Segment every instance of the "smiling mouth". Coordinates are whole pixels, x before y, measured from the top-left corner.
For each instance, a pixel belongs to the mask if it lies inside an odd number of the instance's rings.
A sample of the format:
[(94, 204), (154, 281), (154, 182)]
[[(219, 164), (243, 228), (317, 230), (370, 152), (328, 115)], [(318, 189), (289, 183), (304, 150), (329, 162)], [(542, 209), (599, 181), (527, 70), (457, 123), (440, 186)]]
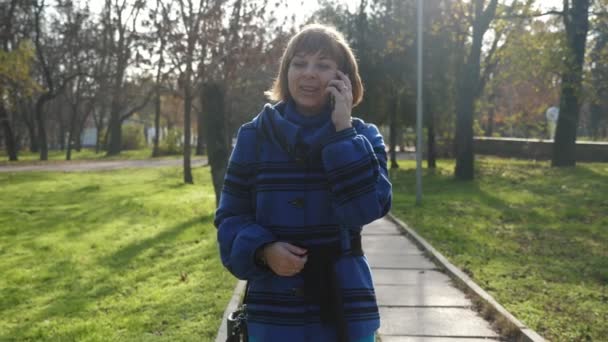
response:
[(314, 86), (303, 86), (299, 87), (300, 91), (305, 94), (314, 94), (318, 92), (319, 88)]

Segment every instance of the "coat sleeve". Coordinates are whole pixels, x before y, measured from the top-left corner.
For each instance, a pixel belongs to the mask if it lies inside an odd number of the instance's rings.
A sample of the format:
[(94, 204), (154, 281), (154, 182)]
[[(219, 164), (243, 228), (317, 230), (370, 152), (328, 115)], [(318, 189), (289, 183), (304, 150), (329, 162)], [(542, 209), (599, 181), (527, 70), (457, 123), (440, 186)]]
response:
[(236, 278), (249, 280), (266, 276), (272, 273), (269, 269), (255, 262), (255, 253), (257, 249), (266, 244), (276, 240), (273, 234), (267, 229), (256, 223), (253, 201), (255, 193), (253, 187), (256, 158), (256, 133), (254, 125), (244, 125), (239, 130), (235, 147), (230, 158), (218, 207), (215, 217), (214, 223), (217, 228), (217, 237), (222, 263)]
[(354, 127), (338, 132), (326, 142), (322, 152), (322, 159), (331, 191), (334, 210), (342, 224), (356, 226), (362, 226), (384, 216), (390, 210), (392, 197), (391, 183), (388, 178), (387, 165), (387, 159), (383, 138), (375, 125), (369, 124), (361, 124), (362, 128), (357, 132)]

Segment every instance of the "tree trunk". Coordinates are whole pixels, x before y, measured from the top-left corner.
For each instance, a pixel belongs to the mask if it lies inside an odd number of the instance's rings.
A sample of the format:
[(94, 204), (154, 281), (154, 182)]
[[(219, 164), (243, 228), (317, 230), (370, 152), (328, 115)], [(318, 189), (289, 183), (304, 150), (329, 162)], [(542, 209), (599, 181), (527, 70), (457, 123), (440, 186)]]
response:
[(66, 160), (71, 160), (72, 142), (71, 144), (72, 134), (72, 130), (70, 129), (68, 133), (68, 137), (66, 153)]
[(203, 114), (203, 126), (205, 131), (208, 159), (208, 163), (211, 169), (212, 178), (216, 199), (216, 205), (219, 204), (219, 200), (227, 167), (230, 149), (226, 135), (224, 105), (224, 89), (219, 83), (208, 83), (203, 86), (203, 93), (201, 97), (201, 106)]
[(128, 59), (124, 54), (125, 54), (123, 47), (123, 37), (121, 36), (119, 41), (120, 51), (117, 63), (117, 72), (114, 78), (113, 85), (114, 89), (113, 90), (110, 108), (110, 119), (108, 127), (109, 141), (106, 139), (107, 151), (107, 155), (117, 155), (121, 152), (122, 144), (122, 135), (121, 128), (122, 124), (121, 113), (121, 109), (123, 109), (122, 93), (123, 87), (123, 80), (126, 67), (127, 67)]
[(564, 23), (566, 28), (567, 44), (565, 65), (562, 76), (560, 99), (560, 113), (557, 124), (552, 154), (552, 167), (576, 166), (576, 139), (579, 120), (579, 96), (581, 95), (582, 71), (585, 53), (585, 46), (589, 23), (588, 19), (589, 5), (589, 0), (572, 0), (572, 8), (564, 8)]
[(592, 138), (593, 141), (597, 141), (599, 136), (601, 122), (602, 112), (602, 107), (596, 104), (591, 104), (590, 107), (590, 123), (589, 121), (590, 134)]
[(30, 152), (35, 153), (39, 151), (37, 136), (36, 131), (35, 120), (32, 114), (31, 105), (27, 102), (31, 101), (30, 99), (24, 100), (26, 99), (21, 99), (20, 105), (21, 111), (21, 117), (22, 117), (28, 132), (29, 140), (29, 148)]
[(77, 119), (77, 108), (73, 107), (72, 112), (70, 116), (68, 132), (67, 147), (66, 156), (66, 160), (71, 160), (71, 154), (73, 146), (73, 144), (72, 140), (74, 139), (76, 123)]
[[(102, 101), (99, 110), (99, 114), (97, 118), (94, 111), (93, 113), (93, 117), (96, 129), (96, 133), (95, 154), (99, 154), (101, 150), (101, 134), (103, 134), (103, 124), (106, 114), (107, 102), (103, 100)], [(107, 139), (106, 142), (107, 144)]]
[(86, 113), (82, 119), (81, 120), (77, 120), (77, 126), (76, 124), (77, 129), (75, 133), (76, 138), (75, 139), (74, 149), (78, 152), (81, 152), (82, 148), (82, 141), (83, 133), (85, 129), (85, 125), (88, 120), (89, 114), (90, 116), (94, 105), (91, 105), (88, 109), (87, 107)]
[(160, 40), (160, 56), (159, 63), (157, 69), (156, 81), (155, 106), (155, 121), (154, 119), (155, 134), (153, 142), (153, 151), (152, 156), (157, 158), (160, 154), (159, 145), (160, 126), (161, 104), (161, 93), (162, 73), (162, 69), (164, 65), (164, 59), (163, 54), (166, 41), (163, 34), (164, 31), (159, 30)]
[(51, 98), (50, 94), (44, 93), (38, 100), (36, 104), (36, 116), (38, 128), (38, 133), (40, 152), (40, 160), (44, 161), (48, 160), (48, 148), (46, 130), (45, 120), (43, 112), (43, 108), (44, 104), (47, 100)]
[(28, 123), (30, 124), (26, 123), (26, 124), (29, 136), (30, 144), (29, 148), (31, 153), (38, 153), (39, 151), (39, 146), (38, 139), (36, 131), (35, 123), (33, 122)]
[(488, 112), (488, 120), (485, 135), (487, 137), (491, 137), (493, 136), (494, 122), (495, 111), (494, 106), (491, 106), (491, 107)]
[(9, 157), (9, 161), (18, 161), (18, 154), (17, 147), (13, 130), (9, 121), (8, 114), (5, 109), (4, 104), (0, 99), (0, 123), (3, 129), (5, 140), (6, 150)]
[(100, 137), (101, 131), (99, 127), (95, 127), (97, 128), (96, 133), (96, 134), (95, 153), (98, 154), (100, 153), (101, 146)]
[(61, 119), (58, 123), (59, 125), (59, 132), (57, 137), (59, 142), (59, 147), (60, 151), (65, 151), (66, 149), (66, 138), (65, 140), (66, 132), (65, 127)]
[(192, 100), (193, 97), (192, 92), (192, 81), (193, 69), (192, 67), (195, 42), (193, 38), (192, 32), (190, 32), (188, 40), (188, 48), (186, 58), (186, 70), (184, 75), (184, 135), (183, 158), (183, 162), (184, 182), (187, 184), (193, 184), (193, 179), (191, 167), (191, 122)]
[(197, 137), (196, 154), (197, 156), (201, 156), (205, 154), (205, 147), (204, 140), (205, 136), (204, 131), (204, 120), (202, 111), (200, 111), (197, 116)]
[(107, 156), (117, 155), (121, 152), (122, 138), (120, 114), (119, 112), (120, 108), (118, 104), (113, 101), (111, 115), (108, 127), (108, 139), (106, 139), (107, 149)]
[(392, 108), (390, 115), (390, 143), (389, 141), (390, 147), (390, 168), (393, 169), (399, 168), (396, 155), (397, 137), (397, 112), (399, 109), (399, 99), (397, 94), (393, 99), (393, 103)]
[(191, 167), (191, 119), (192, 99), (190, 79), (190, 75), (189, 73), (185, 86), (184, 111), (184, 135), (183, 158), (183, 162), (184, 182), (187, 184), (193, 184), (193, 179)]
[(427, 168), (432, 169), (436, 169), (436, 142), (434, 122), (434, 116), (431, 111), (427, 111), (428, 120), (427, 133), (427, 142), (428, 146), (427, 157)]
[(154, 133), (155, 131), (153, 142), (153, 150), (152, 157), (157, 157), (160, 155), (159, 146), (160, 124), (161, 102), (160, 86), (157, 83), (157, 87), (155, 99), (155, 106)]
[(473, 123), (474, 103), (477, 95), (479, 94), (480, 72), (480, 60), (483, 37), (488, 28), (491, 21), (494, 17), (498, 0), (491, 0), (486, 9), (483, 8), (484, 0), (475, 0), (475, 17), (473, 25), (473, 39), (467, 61), (461, 70), (458, 79), (458, 86), (456, 102), (457, 121), (456, 124), (455, 145), (456, 155), (455, 178), (462, 180), (470, 180), (474, 179)]

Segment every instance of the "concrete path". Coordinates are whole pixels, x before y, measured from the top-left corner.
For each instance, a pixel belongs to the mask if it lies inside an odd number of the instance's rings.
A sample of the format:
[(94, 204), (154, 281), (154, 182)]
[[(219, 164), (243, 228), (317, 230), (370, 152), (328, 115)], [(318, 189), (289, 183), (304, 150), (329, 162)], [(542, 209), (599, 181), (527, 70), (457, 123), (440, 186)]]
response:
[[(74, 172), (97, 171), (111, 170), (129, 168), (144, 168), (170, 166), (180, 166), (184, 164), (182, 159), (146, 159), (142, 160), (87, 161), (80, 160), (72, 161), (37, 162), (36, 164), (21, 165), (17, 164), (13, 165), (0, 165), (0, 173), (5, 172), (18, 172), (39, 171), (62, 172)], [(195, 167), (203, 165), (207, 163), (207, 159), (203, 157), (192, 158), (191, 166)]]
[[(537, 342), (545, 342), (543, 338), (520, 322), (462, 272), (449, 262), (430, 245), (402, 222), (399, 226), (387, 217), (370, 223), (363, 230), (363, 247), (372, 271), (381, 319), (381, 326), (378, 332), (379, 342), (471, 342), (511, 340)], [(440, 270), (431, 257), (457, 281), (464, 284), (477, 298), (484, 301), (493, 308), (496, 314), (512, 324), (517, 333), (508, 339), (502, 337), (474, 310), (471, 300), (460, 290), (454, 286), (452, 278)], [(226, 309), (222, 323), (215, 342), (223, 342), (226, 338), (226, 328), (225, 323), (227, 314), (235, 310), (245, 288), (245, 282), (241, 281), (236, 287), (232, 298)], [(417, 244), (425, 247), (425, 252), (418, 248)]]
[(372, 270), (378, 303), (380, 307), (381, 325), (379, 335), (381, 342), (438, 342), (499, 341), (499, 335), (491, 329), (490, 324), (482, 318), (472, 309), (473, 305), (463, 293), (452, 285), (449, 277), (438, 270), (436, 265), (413, 243), (402, 234), (396, 224), (384, 217), (366, 226), (363, 231), (363, 246)]

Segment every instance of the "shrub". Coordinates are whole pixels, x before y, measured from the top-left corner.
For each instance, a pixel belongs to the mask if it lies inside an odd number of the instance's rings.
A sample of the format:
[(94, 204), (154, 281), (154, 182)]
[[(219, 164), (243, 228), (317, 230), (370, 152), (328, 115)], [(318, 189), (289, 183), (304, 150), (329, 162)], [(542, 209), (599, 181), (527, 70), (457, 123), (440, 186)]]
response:
[(160, 142), (159, 147), (159, 151), (161, 155), (177, 155), (183, 153), (183, 148), (182, 139), (183, 137), (182, 130), (177, 128), (169, 129), (166, 136)]
[(139, 125), (130, 124), (122, 126), (122, 141), (121, 150), (135, 150), (144, 148), (146, 143), (145, 138), (143, 131), (143, 126)]

